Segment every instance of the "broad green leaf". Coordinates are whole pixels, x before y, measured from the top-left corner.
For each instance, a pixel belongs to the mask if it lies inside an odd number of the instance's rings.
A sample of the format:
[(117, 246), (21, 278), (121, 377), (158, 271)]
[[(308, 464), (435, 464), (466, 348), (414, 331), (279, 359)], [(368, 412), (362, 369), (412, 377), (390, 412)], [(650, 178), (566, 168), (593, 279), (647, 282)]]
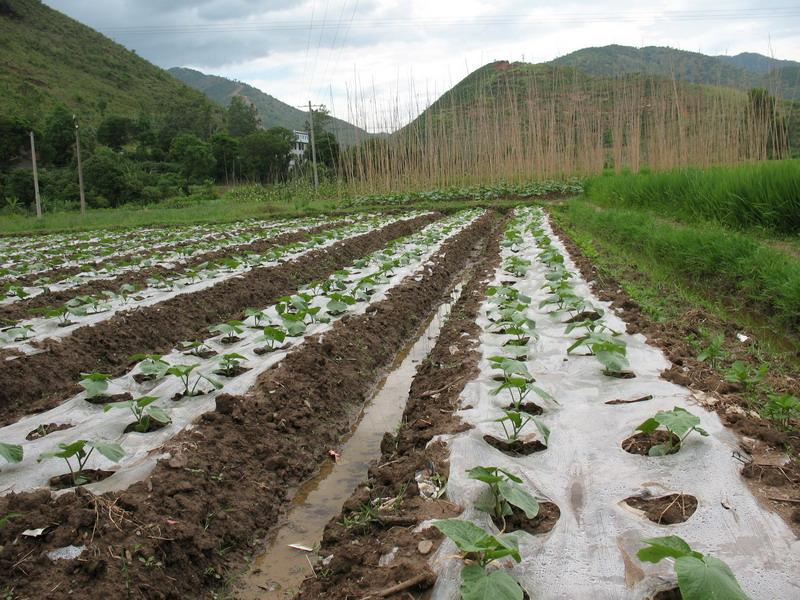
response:
[(619, 373), (629, 369), (629, 363), (625, 356), (615, 351), (603, 350), (595, 351), (595, 355), (598, 361), (604, 366), (605, 370), (611, 373)]
[(8, 463), (19, 463), (23, 458), (23, 449), (21, 445), (4, 443), (0, 442), (0, 454)]
[(462, 600), (523, 600), (523, 591), (517, 582), (505, 571), (499, 570), (489, 573), (479, 565), (473, 564), (464, 566), (461, 573), (462, 583), (460, 590)]
[(538, 515), (539, 509), (539, 502), (521, 486), (513, 481), (502, 481), (498, 484), (498, 488), (501, 495), (508, 503), (522, 510), (528, 519), (533, 519)]
[(148, 416), (161, 423), (167, 423), (171, 422), (171, 420), (167, 413), (162, 409), (158, 407), (150, 407), (147, 412)]
[(545, 445), (548, 445), (549, 441), (550, 431), (548, 427), (539, 419), (531, 415), (527, 415), (527, 413), (521, 413), (530, 418), (534, 423), (543, 439)]
[(636, 430), (641, 431), (645, 433), (651, 433), (659, 427), (660, 423), (654, 418), (649, 418), (637, 427)]
[(469, 478), (474, 479), (489, 484), (497, 483), (503, 481), (503, 477), (495, 473), (494, 469), (480, 466), (477, 466), (467, 471)]
[(688, 411), (680, 407), (676, 407), (671, 411), (659, 411), (654, 417), (658, 422), (669, 430), (673, 432), (681, 438), (693, 428), (700, 424), (700, 419)]
[(676, 559), (675, 566), (679, 587), (683, 600), (751, 600), (748, 596), (743, 592), (730, 568), (722, 561), (708, 555), (702, 559), (692, 556), (684, 556)]
[(649, 545), (639, 550), (637, 553), (638, 558), (643, 561), (657, 563), (663, 559), (669, 557), (676, 559), (685, 556), (690, 556), (703, 557), (698, 553), (694, 553), (688, 543), (678, 536), (666, 536), (665, 537), (645, 539), (643, 542)]
[(433, 525), (454, 542), (462, 552), (483, 552), (487, 546), (487, 538), (493, 537), (481, 528), (468, 521), (457, 519), (435, 520)]
[(101, 454), (113, 462), (117, 462), (125, 456), (125, 452), (119, 444), (93, 441), (90, 441), (86, 444), (97, 450)]

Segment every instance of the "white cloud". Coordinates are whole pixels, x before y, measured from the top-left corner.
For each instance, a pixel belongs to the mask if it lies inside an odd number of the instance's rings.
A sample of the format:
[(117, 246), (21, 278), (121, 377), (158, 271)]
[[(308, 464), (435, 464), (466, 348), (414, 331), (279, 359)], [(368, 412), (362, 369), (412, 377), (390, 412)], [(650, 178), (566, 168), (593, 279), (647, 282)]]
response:
[(798, 12), (766, 7), (754, 0), (726, 5), (705, 1), (668, 0), (646, 5), (628, 0), (602, 3), (572, 0), (558, 4), (520, 0), (272, 0), (268, 2), (253, 0), (108, 0), (100, 4), (93, 0), (47, 0), (48, 4), (101, 31), (163, 67), (187, 66), (245, 81), (295, 106), (309, 101), (332, 103), (338, 116), (348, 118), (348, 89), (352, 98), (355, 89), (376, 103), (381, 116), (400, 101), (406, 111), (440, 94), (477, 67), (496, 59), (542, 62), (584, 47), (612, 44), (668, 46), (711, 54), (735, 54), (746, 50), (800, 61)]

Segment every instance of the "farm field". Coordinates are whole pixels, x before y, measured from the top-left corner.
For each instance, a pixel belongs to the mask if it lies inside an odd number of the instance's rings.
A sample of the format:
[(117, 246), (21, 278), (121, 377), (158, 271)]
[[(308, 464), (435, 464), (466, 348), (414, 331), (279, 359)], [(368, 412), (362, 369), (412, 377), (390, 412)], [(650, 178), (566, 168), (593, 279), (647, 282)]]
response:
[(653, 212), (621, 203), (607, 179), (574, 188), (519, 187), (514, 208), (496, 201), (515, 197), (511, 188), (374, 197), (367, 212), (223, 222), (218, 224), (52, 233), (0, 239), (4, 298), (0, 303), (0, 588), (9, 598), (437, 598), (583, 598), (602, 590), (607, 598), (678, 598), (694, 585), (729, 598), (794, 598), (800, 591), (795, 572), (800, 493), (797, 317), (799, 268), (787, 219), (761, 225), (672, 221), (665, 205)]

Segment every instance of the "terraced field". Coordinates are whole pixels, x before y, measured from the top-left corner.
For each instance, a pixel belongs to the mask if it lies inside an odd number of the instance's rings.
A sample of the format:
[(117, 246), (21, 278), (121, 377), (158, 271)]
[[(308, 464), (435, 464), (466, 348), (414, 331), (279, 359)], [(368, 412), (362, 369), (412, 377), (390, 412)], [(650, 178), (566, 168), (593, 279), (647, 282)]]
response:
[(785, 416), (767, 420), (728, 401), (725, 389), (694, 385), (697, 356), (682, 353), (667, 335), (653, 335), (652, 325), (621, 289), (597, 277), (590, 262), (541, 207), (522, 205), (505, 213), (476, 207), (446, 213), (415, 211), (113, 232), (0, 239), (4, 299), (0, 304), (0, 585), (6, 598), (433, 598), (765, 599), (800, 597), (796, 566), (800, 473), (788, 456), (797, 451), (797, 410), (790, 405), (797, 381), (785, 383)]

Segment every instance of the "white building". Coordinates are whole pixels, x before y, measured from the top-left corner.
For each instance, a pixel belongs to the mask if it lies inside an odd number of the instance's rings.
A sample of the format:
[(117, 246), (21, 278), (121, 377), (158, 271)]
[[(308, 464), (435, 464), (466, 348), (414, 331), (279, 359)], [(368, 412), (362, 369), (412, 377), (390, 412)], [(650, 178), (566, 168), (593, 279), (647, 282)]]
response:
[(303, 158), (305, 154), (305, 150), (309, 143), (309, 133), (304, 131), (293, 130), (294, 140), (290, 153), (293, 156), (299, 158)]

